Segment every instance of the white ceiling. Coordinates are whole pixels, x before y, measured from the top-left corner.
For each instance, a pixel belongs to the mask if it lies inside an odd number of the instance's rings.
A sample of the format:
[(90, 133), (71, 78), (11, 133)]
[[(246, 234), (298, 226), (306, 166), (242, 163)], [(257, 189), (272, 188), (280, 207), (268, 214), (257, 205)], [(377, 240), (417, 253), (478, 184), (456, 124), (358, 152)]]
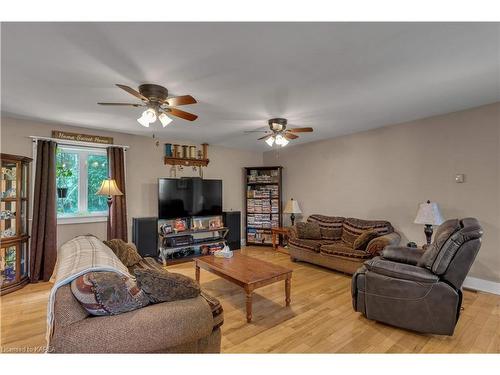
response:
[[(287, 117), (291, 126), (314, 126), (314, 133), (302, 135), (295, 143), (321, 139), (468, 108), (500, 100), (500, 23), (175, 23), (3, 23), (1, 37), (1, 107), (3, 115), (138, 134), (151, 134), (233, 147), (263, 150), (269, 147), (257, 140), (259, 133), (245, 134), (245, 130), (263, 128), (270, 117)], [(119, 83), (134, 87), (147, 82), (165, 85), (173, 95), (192, 94), (200, 103), (182, 108), (199, 115), (199, 119), (192, 123), (177, 118), (164, 130), (158, 122), (147, 130), (135, 122), (141, 109), (97, 106), (98, 101), (134, 102), (134, 98), (113, 85)]]

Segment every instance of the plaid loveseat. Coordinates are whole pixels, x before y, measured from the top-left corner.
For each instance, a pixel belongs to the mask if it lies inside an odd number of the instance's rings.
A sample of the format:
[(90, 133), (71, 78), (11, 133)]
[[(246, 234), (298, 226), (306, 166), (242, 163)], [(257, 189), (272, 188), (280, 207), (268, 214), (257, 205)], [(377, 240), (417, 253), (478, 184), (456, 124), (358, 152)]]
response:
[[(292, 261), (303, 261), (326, 267), (352, 275), (366, 260), (378, 255), (387, 245), (399, 245), (400, 235), (395, 231), (390, 222), (381, 220), (366, 220), (314, 214), (308, 217), (307, 223), (318, 223), (320, 231), (318, 235), (312, 236), (303, 233), (297, 228), (298, 224), (292, 227), (289, 237), (289, 251)], [(360, 248), (354, 245), (358, 238), (367, 231), (371, 232), (373, 238)]]

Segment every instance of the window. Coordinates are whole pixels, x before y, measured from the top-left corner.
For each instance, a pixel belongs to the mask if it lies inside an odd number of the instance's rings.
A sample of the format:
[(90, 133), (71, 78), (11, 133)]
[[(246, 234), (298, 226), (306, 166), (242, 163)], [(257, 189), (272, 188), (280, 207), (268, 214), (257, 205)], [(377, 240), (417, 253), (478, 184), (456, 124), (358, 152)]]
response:
[[(59, 145), (57, 149), (56, 162), (57, 206), (57, 213), (59, 221), (63, 223), (66, 219), (87, 218), (83, 221), (96, 221), (94, 220), (88, 220), (107, 216), (107, 206), (106, 197), (100, 196), (96, 194), (103, 180), (108, 178), (108, 162), (106, 150), (101, 148), (93, 148), (73, 146), (67, 146)], [(75, 222), (73, 219), (69, 222)]]

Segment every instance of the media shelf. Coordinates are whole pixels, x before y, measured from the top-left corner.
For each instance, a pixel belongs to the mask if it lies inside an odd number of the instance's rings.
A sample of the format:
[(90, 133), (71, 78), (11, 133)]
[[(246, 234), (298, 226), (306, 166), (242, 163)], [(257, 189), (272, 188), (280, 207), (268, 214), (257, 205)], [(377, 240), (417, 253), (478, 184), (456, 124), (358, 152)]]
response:
[(272, 166), (268, 167), (246, 167), (246, 211), (245, 215), (246, 233), (246, 241), (247, 245), (272, 246), (272, 238), (271, 229), (282, 226), (282, 166)]
[(228, 227), (224, 226), (222, 220), (222, 216), (217, 216), (180, 218), (173, 220), (158, 220), (158, 226), (159, 246), (160, 260), (164, 265), (168, 265), (176, 263), (186, 262), (196, 257), (211, 254), (213, 251), (221, 249), (226, 245), (226, 237), (229, 231)]

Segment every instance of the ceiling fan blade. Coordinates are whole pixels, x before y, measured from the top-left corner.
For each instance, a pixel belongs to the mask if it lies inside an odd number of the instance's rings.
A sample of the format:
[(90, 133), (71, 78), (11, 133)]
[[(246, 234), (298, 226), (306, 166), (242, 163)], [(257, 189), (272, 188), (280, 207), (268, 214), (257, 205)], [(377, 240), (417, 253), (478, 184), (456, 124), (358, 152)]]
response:
[(199, 117), (198, 116), (181, 110), (174, 108), (169, 108), (165, 110), (172, 115), (176, 116), (189, 121), (193, 121), (197, 119)]
[(258, 140), (263, 140), (268, 138), (272, 136), (272, 134), (268, 134), (270, 135), (267, 135), (257, 139)]
[(185, 95), (183, 96), (173, 97), (165, 99), (164, 102), (170, 106), (175, 106), (193, 104), (197, 103), (197, 101), (190, 95)]
[(244, 133), (253, 133), (260, 132), (269, 133), (269, 131), (267, 130), (253, 130), (249, 131), (244, 131)]
[(300, 128), (288, 128), (285, 130), (296, 133), (303, 132), (313, 132), (313, 128), (309, 127), (304, 127)]
[(146, 101), (148, 101), (148, 99), (144, 96), (134, 89), (128, 86), (119, 84), (116, 84), (116, 86), (120, 88), (133, 95), (141, 100)]
[(290, 140), (298, 138), (299, 136), (296, 135), (288, 132), (285, 132), (284, 135), (284, 137)]
[(129, 106), (138, 107), (142, 107), (145, 106), (141, 104), (127, 103), (114, 103), (102, 102), (96, 103), (100, 105), (117, 106)]

